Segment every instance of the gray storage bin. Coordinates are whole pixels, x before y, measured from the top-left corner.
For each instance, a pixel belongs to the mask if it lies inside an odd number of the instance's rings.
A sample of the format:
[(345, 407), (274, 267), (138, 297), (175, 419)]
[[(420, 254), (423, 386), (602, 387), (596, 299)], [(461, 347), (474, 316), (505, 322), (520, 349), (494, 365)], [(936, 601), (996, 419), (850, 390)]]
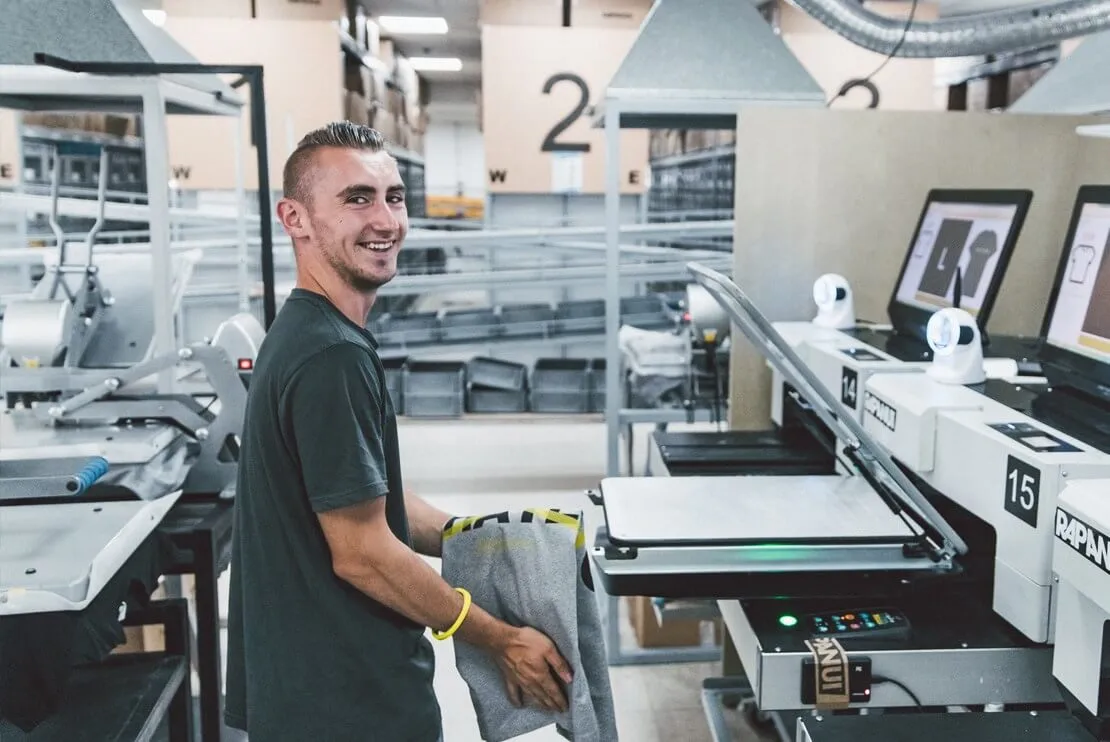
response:
[(620, 302), (621, 324), (640, 327), (645, 326), (657, 326), (665, 321), (664, 310), (664, 304), (660, 296), (645, 296), (623, 297)]
[(587, 390), (575, 391), (541, 391), (533, 390), (530, 395), (531, 411), (539, 413), (586, 413), (588, 409), (589, 397)]
[(425, 344), (435, 342), (441, 336), (441, 329), (436, 313), (429, 312), (404, 315), (388, 315), (379, 320), (377, 337), (382, 345), (396, 345)]
[(588, 407), (589, 411), (593, 413), (604, 412), (606, 404), (606, 373), (607, 363), (605, 358), (597, 358), (590, 362), (589, 378)]
[(463, 394), (439, 394), (419, 392), (413, 393), (405, 392), (406, 416), (411, 417), (461, 417), (463, 410)]
[(555, 319), (552, 325), (552, 331), (556, 333), (567, 333), (600, 332), (604, 330), (606, 309), (604, 300), (567, 301), (559, 304), (555, 312)]
[(506, 390), (478, 388), (472, 387), (469, 392), (468, 409), (471, 413), (519, 413), (526, 412), (528, 408), (527, 392), (523, 389), (514, 391)]
[(441, 321), (443, 341), (452, 342), (463, 340), (479, 340), (495, 336), (499, 330), (499, 324), (498, 319), (493, 309), (480, 309), (476, 310), (464, 310), (450, 311), (444, 314)]
[(501, 331), (504, 336), (510, 337), (533, 336), (546, 336), (551, 328), (551, 324), (555, 317), (555, 312), (550, 304), (526, 304), (518, 305), (502, 306), (500, 313)]
[(403, 371), (403, 392), (407, 402), (412, 396), (457, 396), (461, 401), (464, 391), (465, 364), (461, 362), (427, 361), (414, 361), (407, 364)]
[(575, 392), (584, 394), (588, 392), (588, 383), (589, 361), (585, 359), (543, 358), (537, 360), (534, 366), (531, 379), (531, 387), (534, 391), (545, 392)]
[(518, 391), (526, 388), (527, 374), (527, 369), (524, 365), (492, 358), (476, 357), (467, 363), (467, 380), (471, 387), (487, 388), (493, 390), (501, 390)]

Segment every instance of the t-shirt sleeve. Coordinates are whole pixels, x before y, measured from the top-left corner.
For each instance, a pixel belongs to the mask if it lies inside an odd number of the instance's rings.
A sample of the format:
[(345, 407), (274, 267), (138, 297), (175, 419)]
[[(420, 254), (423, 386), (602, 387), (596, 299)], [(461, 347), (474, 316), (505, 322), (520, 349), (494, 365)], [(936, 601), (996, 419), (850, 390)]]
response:
[(298, 371), (286, 392), (286, 407), (301, 475), (312, 510), (319, 513), (355, 504), (384, 495), (389, 491), (383, 438), (384, 404), (376, 370), (368, 351), (351, 344), (340, 344), (325, 350), (309, 361)]

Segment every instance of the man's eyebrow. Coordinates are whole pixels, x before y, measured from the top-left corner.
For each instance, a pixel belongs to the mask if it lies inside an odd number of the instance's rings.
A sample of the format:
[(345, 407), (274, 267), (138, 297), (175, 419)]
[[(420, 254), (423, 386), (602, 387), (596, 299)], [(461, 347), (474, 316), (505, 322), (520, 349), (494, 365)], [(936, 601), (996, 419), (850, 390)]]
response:
[[(366, 184), (353, 184), (340, 191), (338, 195), (339, 199), (344, 199), (358, 195), (369, 195), (371, 196), (377, 192), (376, 187)], [(401, 193), (405, 192), (405, 186), (402, 184), (395, 184), (387, 187), (387, 193)]]

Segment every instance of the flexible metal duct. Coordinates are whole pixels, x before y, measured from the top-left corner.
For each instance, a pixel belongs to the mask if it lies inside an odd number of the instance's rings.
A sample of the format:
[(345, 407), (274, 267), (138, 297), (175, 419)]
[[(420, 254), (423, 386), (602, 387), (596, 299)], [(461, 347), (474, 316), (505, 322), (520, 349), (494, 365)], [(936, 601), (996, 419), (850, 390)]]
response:
[(824, 25), (857, 45), (882, 54), (903, 57), (933, 58), (975, 56), (1032, 48), (1086, 35), (1110, 28), (1110, 0), (1065, 0), (1045, 5), (988, 12), (971, 16), (912, 23), (907, 30), (907, 20), (879, 15), (866, 9), (857, 0), (792, 0), (795, 4)]

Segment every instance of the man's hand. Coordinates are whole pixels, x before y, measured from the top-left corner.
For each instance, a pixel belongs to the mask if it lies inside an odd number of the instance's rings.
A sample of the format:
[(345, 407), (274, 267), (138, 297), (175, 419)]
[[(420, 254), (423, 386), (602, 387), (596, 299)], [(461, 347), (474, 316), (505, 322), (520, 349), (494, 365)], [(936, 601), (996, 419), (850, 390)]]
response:
[(496, 658), (504, 676), (507, 692), (511, 702), (518, 707), (529, 701), (552, 712), (567, 710), (568, 704), (565, 691), (558, 681), (568, 685), (572, 682), (571, 670), (552, 641), (539, 631), (525, 627), (513, 631)]

